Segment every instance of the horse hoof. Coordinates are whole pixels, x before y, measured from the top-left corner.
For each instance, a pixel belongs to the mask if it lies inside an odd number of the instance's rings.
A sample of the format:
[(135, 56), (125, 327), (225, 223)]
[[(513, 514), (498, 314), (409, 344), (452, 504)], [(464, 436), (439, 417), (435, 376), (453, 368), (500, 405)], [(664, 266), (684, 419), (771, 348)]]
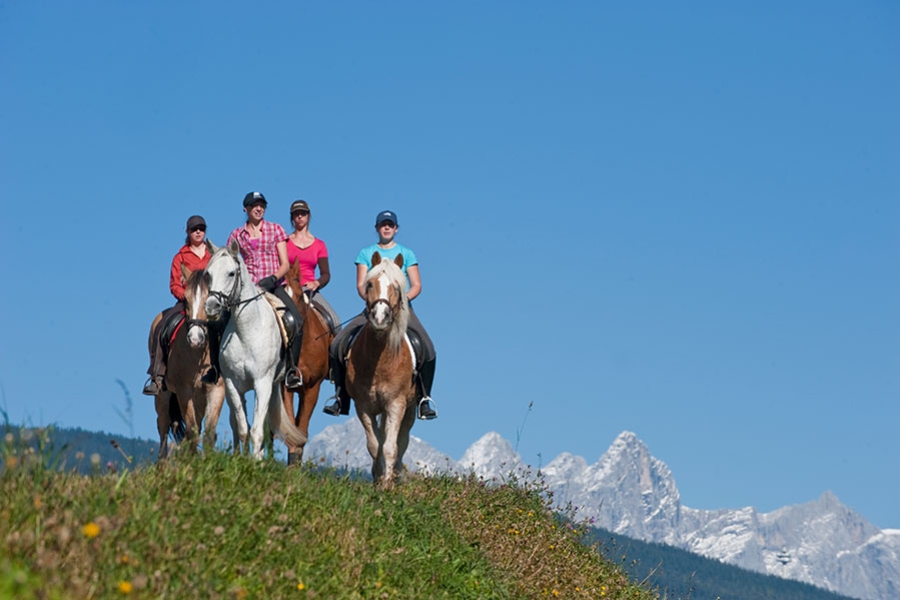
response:
[(288, 466), (301, 464), (302, 460), (302, 453), (294, 452), (290, 452), (288, 455), (287, 464)]

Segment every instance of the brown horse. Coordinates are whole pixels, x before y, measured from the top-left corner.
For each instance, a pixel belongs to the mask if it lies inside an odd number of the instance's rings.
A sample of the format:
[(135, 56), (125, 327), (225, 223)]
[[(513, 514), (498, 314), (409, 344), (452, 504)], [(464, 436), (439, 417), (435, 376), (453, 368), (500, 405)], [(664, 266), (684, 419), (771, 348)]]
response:
[(196, 451), (202, 426), (204, 450), (215, 448), (217, 427), (225, 395), (224, 381), (220, 378), (217, 384), (204, 384), (200, 378), (210, 367), (207, 324), (205, 306), (208, 290), (205, 271), (191, 272), (182, 266), (182, 270), (185, 280), (185, 320), (179, 328), (172, 341), (168, 356), (164, 390), (155, 397), (158, 431), (160, 438), (159, 459), (165, 459), (169, 453), (168, 435), (175, 420), (183, 423), (185, 440), (190, 451)]
[[(317, 403), (321, 384), (328, 377), (329, 367), (329, 347), (334, 336), (324, 316), (316, 309), (303, 291), (299, 265), (293, 262), (286, 277), (288, 293), (294, 301), (303, 318), (303, 338), (298, 366), (302, 374), (303, 386), (298, 393), (299, 399), (296, 413), (294, 409), (294, 392), (283, 387), (283, 403), (288, 414), (294, 421), (295, 426), (307, 437), (311, 415)], [(305, 443), (300, 445), (288, 445), (288, 465), (301, 463)]]
[(414, 353), (406, 333), (409, 314), (408, 300), (406, 294), (407, 279), (402, 271), (403, 257), (399, 254), (394, 261), (385, 260), (376, 252), (372, 259), (372, 269), (367, 273), (365, 293), (367, 309), (367, 321), (360, 331), (350, 350), (346, 374), (346, 390), (355, 403), (357, 414), (367, 435), (367, 448), (373, 460), (372, 473), (375, 484), (381, 489), (390, 489), (403, 470), (402, 459), (409, 442), (409, 434), (416, 418), (416, 387), (413, 380), (414, 366)]

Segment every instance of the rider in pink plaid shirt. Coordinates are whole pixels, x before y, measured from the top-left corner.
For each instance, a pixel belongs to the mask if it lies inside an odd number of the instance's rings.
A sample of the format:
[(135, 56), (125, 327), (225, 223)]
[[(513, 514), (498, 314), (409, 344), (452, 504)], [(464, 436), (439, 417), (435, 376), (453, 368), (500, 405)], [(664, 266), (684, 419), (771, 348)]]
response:
[(290, 341), (286, 358), (286, 367), (285, 386), (290, 389), (299, 389), (302, 385), (302, 377), (298, 365), (302, 343), (303, 317), (281, 283), (289, 268), (286, 242), (288, 237), (281, 225), (263, 219), (268, 204), (263, 194), (251, 191), (244, 197), (243, 204), (247, 217), (246, 223), (232, 232), (227, 240), (226, 247), (236, 240), (240, 249), (240, 253), (252, 279), (262, 289), (275, 295), (281, 299), (296, 325), (296, 329)]
[[(273, 275), (280, 282), (287, 269), (279, 273), (279, 269), (283, 263), (279, 255), (279, 244), (284, 244), (288, 238), (287, 234), (281, 225), (263, 219), (267, 204), (263, 195), (258, 192), (252, 192), (244, 199), (244, 206), (248, 216), (248, 222), (232, 232), (227, 241), (226, 246), (234, 240), (238, 241), (241, 254), (254, 282), (258, 283), (263, 279)], [(250, 229), (254, 224), (258, 230), (258, 236), (252, 237)], [(286, 260), (286, 247), (284, 247), (285, 256)]]

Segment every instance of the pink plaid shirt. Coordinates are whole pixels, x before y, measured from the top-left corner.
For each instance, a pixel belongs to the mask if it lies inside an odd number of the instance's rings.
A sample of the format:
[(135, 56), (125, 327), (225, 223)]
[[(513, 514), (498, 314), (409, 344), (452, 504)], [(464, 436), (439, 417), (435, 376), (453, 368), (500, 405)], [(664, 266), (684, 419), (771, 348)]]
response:
[(226, 246), (236, 239), (239, 245), (241, 254), (255, 284), (265, 277), (275, 274), (280, 264), (277, 249), (277, 244), (288, 239), (286, 232), (279, 224), (263, 220), (260, 225), (260, 237), (253, 240), (255, 248), (245, 224), (234, 230), (227, 239)]

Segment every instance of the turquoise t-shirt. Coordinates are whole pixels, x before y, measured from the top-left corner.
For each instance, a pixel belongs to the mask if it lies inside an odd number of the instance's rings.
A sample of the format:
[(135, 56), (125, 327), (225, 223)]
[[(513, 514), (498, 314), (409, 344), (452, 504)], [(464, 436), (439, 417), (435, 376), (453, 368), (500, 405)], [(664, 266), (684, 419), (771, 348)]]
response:
[(382, 249), (377, 243), (361, 249), (354, 264), (366, 266), (367, 270), (371, 270), (372, 266), (372, 258), (376, 250), (382, 258), (393, 261), (398, 254), (403, 256), (403, 263), (402, 271), (407, 277), (407, 283), (409, 288), (409, 281), (407, 271), (408, 266), (418, 265), (418, 262), (415, 253), (410, 249), (400, 244), (395, 244), (395, 246), (389, 249)]

